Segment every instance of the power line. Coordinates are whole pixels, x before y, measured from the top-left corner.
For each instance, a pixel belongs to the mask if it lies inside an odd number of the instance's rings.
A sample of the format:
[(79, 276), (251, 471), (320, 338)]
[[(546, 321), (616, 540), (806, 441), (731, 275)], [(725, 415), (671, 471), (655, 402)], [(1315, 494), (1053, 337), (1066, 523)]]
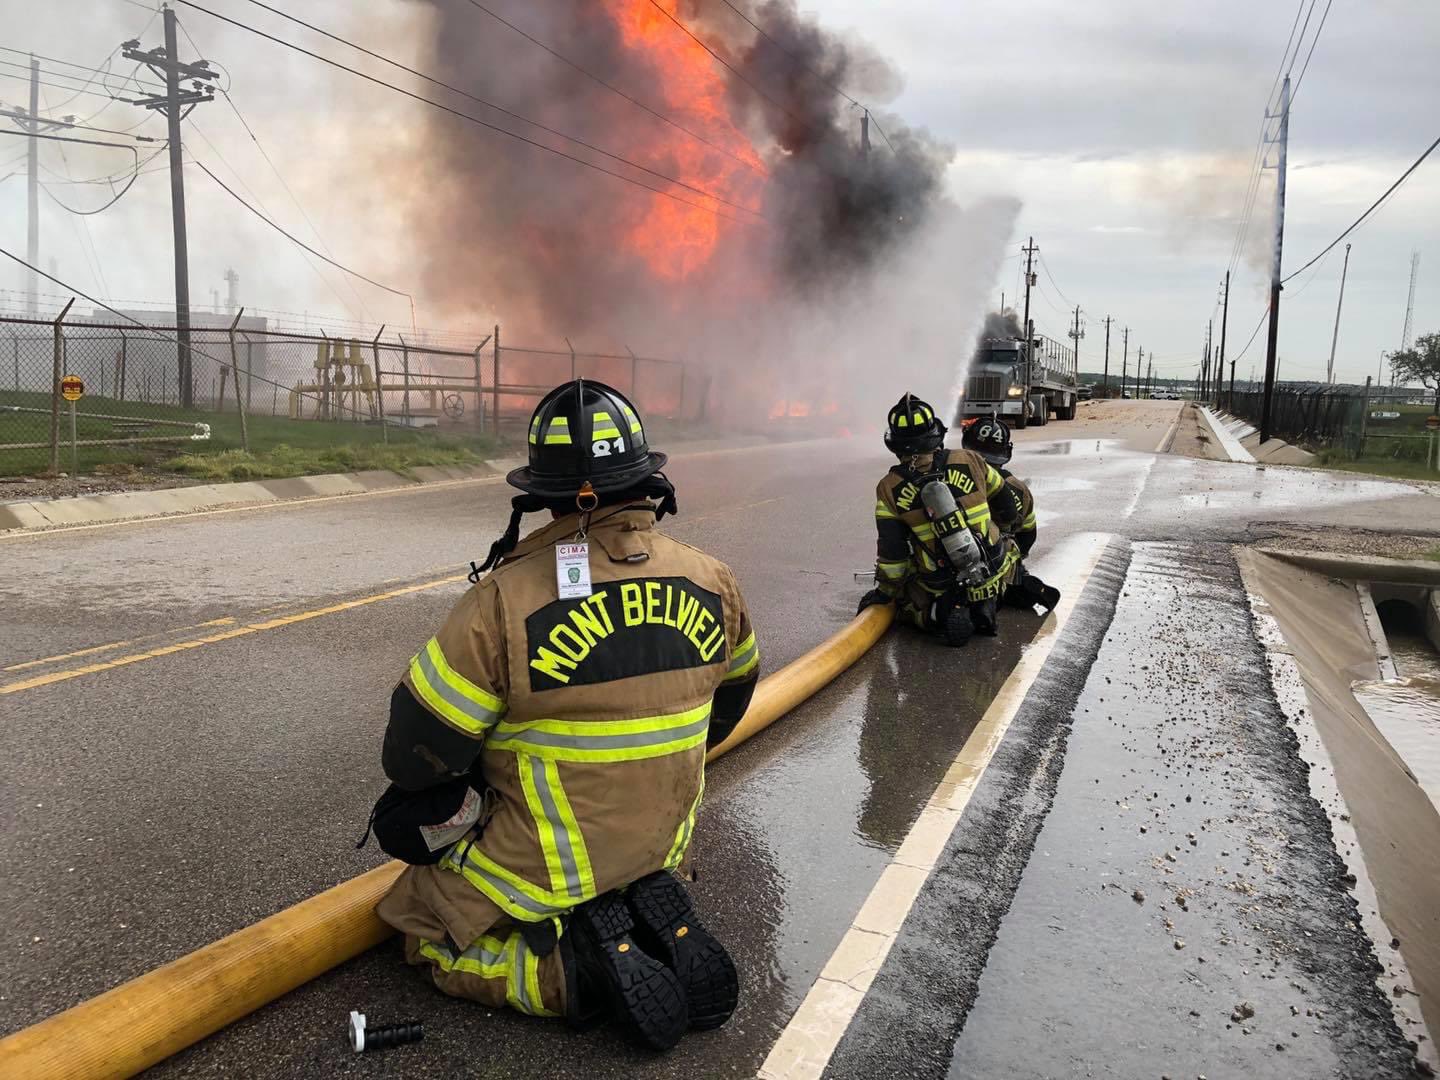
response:
[(1252, 334), (1238, 354), (1231, 359), (1230, 362), (1237, 363), (1245, 354), (1258, 335), (1259, 331), (1265, 324), (1270, 311), (1268, 303), (1266, 308), (1263, 312)]
[[(572, 136), (488, 101), (437, 78), (433, 77), (301, 19), (256, 0), (249, 0), (253, 4), (325, 37), (503, 115), (596, 153), (735, 209), (760, 216), (759, 211), (715, 194), (705, 189), (605, 150), (580, 138)], [(262, 33), (254, 28), (245, 27), (256, 33)], [(498, 132), (506, 129), (495, 127)]]
[(1041, 266), (1062, 300), (1069, 306), (1077, 306), (1060, 289), (1053, 273), (1049, 268), (1042, 253), (1037, 252)]
[[(488, 122), (435, 100), (405, 89), (253, 27), (207, 9), (190, 0), (176, 0), (181, 4), (341, 70), (482, 127), (627, 183), (679, 203), (736, 223), (750, 225), (768, 223), (757, 212), (740, 207), (756, 216), (757, 220), (733, 217), (714, 208), (690, 201), (672, 192), (651, 186), (634, 178)], [(626, 162), (643, 171), (643, 167)]]
[(1440, 138), (1437, 138), (1395, 182), (1358, 218), (1319, 253), (1303, 266), (1282, 279), (1281, 285), (1290, 280), (1322, 258), (1357, 227), (1387, 199), (1419, 166), (1440, 144)]
[[(91, 76), (91, 81), (96, 74), (102, 76), (108, 74), (103, 67), (95, 67), (25, 50), (0, 45), (0, 50), (75, 69)], [(75, 81), (80, 81), (80, 75), (62, 71), (51, 71), (50, 74)], [(25, 66), (28, 70), (28, 62), (24, 65), (19, 65), (12, 61), (0, 61), (0, 63), (9, 63), (15, 66)]]
[(1333, 0), (1328, 0), (1315, 35), (1312, 39), (1307, 55), (1300, 74), (1292, 91), (1290, 100), (1292, 105), (1303, 81), (1316, 45), (1322, 32), (1330, 10)]
[(125, 144), (113, 143), (36, 133), (0, 128), (0, 135), (8, 135), (52, 141), (67, 142), (129, 150), (138, 157), (138, 152), (135, 147)]
[(632, 96), (596, 75), (475, 0), (467, 0), (470, 4), (560, 61), (631, 104), (692, 138), (764, 176), (769, 176), (763, 167), (732, 152)]
[(743, 83), (748, 86), (758, 95), (793, 119), (800, 121), (799, 117), (784, 105), (772, 97), (748, 79), (695, 34), (656, 0), (649, 0), (652, 5), (718, 62), (733, 74)]
[(192, 163), (207, 175), (213, 181), (255, 216), (295, 244), (331, 265), (382, 290), (392, 294), (405, 297), (411, 304), (412, 324), (414, 320), (414, 300), (411, 294), (380, 283), (330, 258), (310, 247), (268, 217), (227, 185), (199, 160), (192, 157)]

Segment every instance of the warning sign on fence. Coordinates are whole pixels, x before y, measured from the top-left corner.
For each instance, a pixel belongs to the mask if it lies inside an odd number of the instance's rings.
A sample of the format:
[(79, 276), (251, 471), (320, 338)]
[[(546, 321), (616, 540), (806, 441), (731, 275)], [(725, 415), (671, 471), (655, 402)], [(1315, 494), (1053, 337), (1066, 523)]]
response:
[(1370, 418), (1374, 420), (1391, 420), (1398, 419), (1400, 415), (1399, 411), (1371, 411)]
[(68, 401), (77, 401), (84, 395), (84, 383), (80, 377), (73, 375), (65, 375), (60, 382), (60, 391), (63, 398)]

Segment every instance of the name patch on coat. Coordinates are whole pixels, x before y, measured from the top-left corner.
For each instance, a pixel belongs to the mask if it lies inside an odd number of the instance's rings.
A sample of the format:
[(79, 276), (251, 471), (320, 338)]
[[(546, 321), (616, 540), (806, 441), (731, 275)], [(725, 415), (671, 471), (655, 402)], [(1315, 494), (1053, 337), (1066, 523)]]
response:
[(605, 682), (635, 676), (708, 665), (723, 656), (725, 637), (723, 605), (720, 596), (681, 576), (604, 583), (586, 598), (554, 601), (527, 617), (526, 630), (530, 683), (532, 691)]

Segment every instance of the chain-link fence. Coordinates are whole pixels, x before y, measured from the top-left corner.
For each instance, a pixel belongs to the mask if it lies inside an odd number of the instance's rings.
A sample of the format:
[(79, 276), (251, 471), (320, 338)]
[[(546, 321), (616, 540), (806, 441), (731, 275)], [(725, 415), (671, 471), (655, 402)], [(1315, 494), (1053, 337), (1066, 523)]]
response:
[[(1367, 458), (1430, 463), (1439, 468), (1436, 433), (1426, 425), (1431, 408), (1423, 399), (1424, 392), (1405, 387), (1339, 386), (1312, 383), (1277, 386), (1272, 395), (1269, 435), (1311, 450), (1341, 450), (1351, 459)], [(1221, 396), (1231, 413), (1260, 428), (1265, 393), (1256, 383)]]
[(537, 400), (552, 387), (575, 376), (600, 379), (626, 392), (647, 416), (693, 419), (703, 413), (707, 385), (689, 377), (680, 362), (635, 356), (501, 346), (499, 326), (468, 350), (408, 342), (403, 335), (366, 341), (267, 329), (264, 320), (237, 316), (226, 326), (192, 327), (189, 350), (182, 347), (175, 326), (125, 322), (112, 313), (90, 318), (68, 317), (69, 307), (53, 320), (0, 316), (0, 472), (23, 473), (92, 467), (107, 461), (155, 460), (184, 451), (261, 450), (278, 445), (330, 446), (354, 443), (444, 439), (491, 446), (520, 429)]

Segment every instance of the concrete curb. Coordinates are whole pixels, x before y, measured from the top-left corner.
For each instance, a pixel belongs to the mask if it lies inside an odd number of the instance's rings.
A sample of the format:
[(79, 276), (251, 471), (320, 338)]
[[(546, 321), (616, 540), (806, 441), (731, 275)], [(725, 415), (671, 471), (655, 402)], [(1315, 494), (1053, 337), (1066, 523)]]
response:
[(1255, 458), (1228, 429), (1219, 417), (1209, 407), (1201, 406), (1200, 412), (1219, 443), (1232, 462), (1255, 463)]
[(1440, 589), (1440, 562), (1421, 559), (1404, 559), (1270, 548), (1261, 546), (1255, 550), (1300, 567), (1337, 579), (1375, 581), (1388, 584), (1419, 585)]
[(467, 468), (419, 466), (406, 475), (380, 470), (138, 491), (119, 492), (46, 500), (24, 501), (0, 505), (0, 533), (35, 530), (178, 514), (231, 506), (256, 505), (358, 494), (438, 483), (494, 478), (504, 475), (494, 464)]

